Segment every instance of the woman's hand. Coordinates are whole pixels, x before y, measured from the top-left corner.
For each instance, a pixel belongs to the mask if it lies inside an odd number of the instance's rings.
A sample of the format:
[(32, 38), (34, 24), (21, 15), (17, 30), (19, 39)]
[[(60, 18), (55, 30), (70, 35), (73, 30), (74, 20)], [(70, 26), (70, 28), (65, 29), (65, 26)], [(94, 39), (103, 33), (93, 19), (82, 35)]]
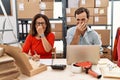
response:
[(43, 27), (44, 26), (40, 25), (37, 27), (37, 31), (38, 35), (40, 35), (44, 33)]
[(41, 60), (40, 59), (40, 55), (37, 54), (35, 50), (34, 52), (35, 53), (32, 57), (32, 60), (37, 61)]
[(40, 59), (40, 55), (35, 54), (35, 55), (32, 56), (32, 60), (37, 61), (41, 60)]

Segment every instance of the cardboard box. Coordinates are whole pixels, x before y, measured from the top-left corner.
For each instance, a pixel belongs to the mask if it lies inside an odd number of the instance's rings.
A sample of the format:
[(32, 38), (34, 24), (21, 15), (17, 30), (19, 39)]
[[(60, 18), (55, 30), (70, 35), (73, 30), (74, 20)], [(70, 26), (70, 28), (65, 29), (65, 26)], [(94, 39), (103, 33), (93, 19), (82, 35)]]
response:
[(68, 8), (78, 8), (78, 6), (79, 0), (68, 0)]
[(44, 71), (47, 70), (47, 66), (43, 64), (38, 65), (40, 66), (32, 67), (32, 65), (29, 60), (27, 56), (26, 57), (26, 53), (22, 53), (21, 51), (22, 51), (19, 47), (9, 46), (8, 45), (4, 46), (0, 45), (0, 46), (5, 48), (5, 52), (9, 55), (15, 59), (16, 63), (20, 69), (22, 73), (28, 76), (32, 76), (39, 73)]
[(106, 25), (107, 23), (107, 16), (95, 16), (94, 19), (94, 24), (98, 24), (96, 25), (101, 24)]
[(39, 13), (46, 15), (48, 18), (53, 18), (53, 10), (44, 10)]
[[(77, 10), (77, 8), (66, 8), (66, 16), (69, 17), (74, 17), (75, 10)], [(93, 16), (94, 10), (94, 8), (86, 8), (89, 10), (90, 14), (90, 16)]]
[(101, 37), (102, 45), (105, 46), (109, 46), (110, 44), (110, 30), (95, 30), (100, 36)]
[[(37, 1), (33, 1), (31, 0), (28, 2), (26, 1), (28, 0), (22, 2), (20, 1), (21, 2), (17, 1), (17, 7), (18, 19), (27, 19), (25, 18), (29, 19), (33, 18), (37, 13), (40, 13), (39, 4), (38, 0)], [(33, 7), (33, 5), (34, 5), (34, 6)]]
[(52, 2), (40, 2), (40, 6), (39, 4), (41, 10), (47, 10), (54, 9), (53, 5), (54, 7), (54, 3)]
[(109, 0), (95, 0), (95, 7), (108, 7), (109, 3)]
[(75, 17), (67, 17), (66, 20), (67, 18), (66, 22), (67, 20), (67, 25), (76, 25), (77, 22), (76, 21)]
[(94, 8), (94, 16), (107, 16), (107, 8)]
[(15, 79), (20, 76), (20, 71), (18, 67), (19, 66), (16, 66), (14, 58), (11, 58), (13, 57), (6, 55), (8, 54), (4, 54), (4, 55), (0, 57), (0, 80), (11, 80)]
[(62, 32), (53, 32), (55, 36), (55, 39), (63, 39), (62, 34)]
[(54, 2), (56, 0), (40, 0), (43, 2)]
[[(75, 17), (67, 17), (67, 25), (76, 25), (77, 22), (76, 21)], [(88, 24), (93, 24), (93, 17), (90, 16), (89, 19)]]
[(93, 24), (93, 17), (91, 15), (89, 18), (88, 24), (91, 25)]
[(38, 3), (42, 1), (40, 0), (17, 0), (17, 2), (22, 3), (31, 2), (35, 3), (33, 2), (36, 2)]
[(0, 74), (3, 76), (0, 76), (0, 80), (16, 80), (16, 77), (17, 79), (20, 75), (20, 72), (16, 71), (11, 71), (13, 72), (6, 72), (6, 74)]
[(61, 31), (62, 33), (62, 23), (51, 23), (51, 26), (52, 32), (57, 32)]
[(79, 7), (92, 7), (93, 9), (94, 5), (94, 0), (79, 0)]
[(0, 58), (0, 72), (3, 71), (11, 69), (16, 67), (15, 62), (15, 60), (11, 57), (5, 54), (1, 57)]

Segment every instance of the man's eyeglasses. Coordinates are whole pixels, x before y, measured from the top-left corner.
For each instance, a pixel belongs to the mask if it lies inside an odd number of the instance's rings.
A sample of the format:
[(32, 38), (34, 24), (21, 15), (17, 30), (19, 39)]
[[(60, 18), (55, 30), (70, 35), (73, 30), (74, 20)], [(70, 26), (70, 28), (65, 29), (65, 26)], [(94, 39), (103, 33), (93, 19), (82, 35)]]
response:
[(42, 25), (46, 24), (44, 23), (46, 22), (36, 22), (36, 24), (37, 26)]

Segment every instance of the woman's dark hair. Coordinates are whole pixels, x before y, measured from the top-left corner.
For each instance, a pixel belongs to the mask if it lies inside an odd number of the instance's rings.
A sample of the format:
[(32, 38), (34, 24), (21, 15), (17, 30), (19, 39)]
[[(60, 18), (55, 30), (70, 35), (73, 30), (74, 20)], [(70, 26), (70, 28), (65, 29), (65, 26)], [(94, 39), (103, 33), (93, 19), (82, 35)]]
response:
[(75, 11), (74, 15), (76, 18), (76, 13), (78, 15), (84, 12), (86, 13), (88, 20), (89, 18), (89, 14), (90, 16), (89, 11), (87, 8), (81, 7), (79, 8)]
[(51, 26), (49, 20), (47, 16), (42, 14), (36, 14), (33, 18), (30, 30), (29, 34), (33, 35), (31, 36), (36, 36), (37, 35), (36, 26), (35, 28), (36, 22), (36, 20), (39, 18), (43, 18), (45, 20), (46, 28), (45, 32), (44, 33), (46, 37), (51, 31)]

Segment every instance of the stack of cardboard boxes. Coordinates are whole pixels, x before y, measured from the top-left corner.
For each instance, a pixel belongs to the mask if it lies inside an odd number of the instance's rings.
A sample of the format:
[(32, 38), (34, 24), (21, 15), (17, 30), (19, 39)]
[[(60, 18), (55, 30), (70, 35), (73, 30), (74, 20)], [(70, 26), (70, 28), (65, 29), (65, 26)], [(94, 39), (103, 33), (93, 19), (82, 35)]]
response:
[[(106, 26), (107, 22), (107, 14), (108, 0), (68, 0), (68, 7), (66, 10), (67, 15), (66, 13), (67, 19), (67, 25), (72, 25), (76, 24), (76, 21), (74, 17), (74, 13), (77, 8), (82, 7), (86, 7), (90, 12), (90, 16), (88, 24), (92, 25), (101, 24), (105, 24)], [(75, 4), (77, 5), (74, 5)]]
[(15, 61), (14, 59), (6, 54), (4, 54), (4, 55), (0, 57), (0, 80), (14, 80), (18, 78), (20, 74), (19, 68), (16, 66)]
[(108, 4), (108, 0), (95, 0), (95, 4), (94, 13), (94, 24), (107, 24), (107, 10)]
[(39, 4), (40, 0), (17, 0), (17, 7), (18, 19), (29, 19), (33, 18), (34, 15), (38, 13), (40, 13), (40, 11)]
[[(55, 40), (57, 40), (59, 42), (59, 41), (58, 40), (62, 40), (63, 38), (63, 32), (62, 23), (58, 23), (52, 22), (51, 24), (51, 28), (52, 34), (53, 32), (55, 36)], [(61, 58), (63, 53), (63, 50), (59, 47), (63, 46), (60, 44), (60, 42), (59, 45), (56, 46), (56, 44), (58, 44), (58, 43), (57, 43), (53, 43), (55, 44), (54, 46), (56, 49), (56, 56), (57, 58)]]
[(53, 10), (54, 6), (53, 8), (54, 2), (54, 0), (17, 0), (17, 7), (18, 19), (29, 19), (34, 18), (32, 17), (38, 13), (44, 14), (48, 16), (48, 18), (53, 18)]

